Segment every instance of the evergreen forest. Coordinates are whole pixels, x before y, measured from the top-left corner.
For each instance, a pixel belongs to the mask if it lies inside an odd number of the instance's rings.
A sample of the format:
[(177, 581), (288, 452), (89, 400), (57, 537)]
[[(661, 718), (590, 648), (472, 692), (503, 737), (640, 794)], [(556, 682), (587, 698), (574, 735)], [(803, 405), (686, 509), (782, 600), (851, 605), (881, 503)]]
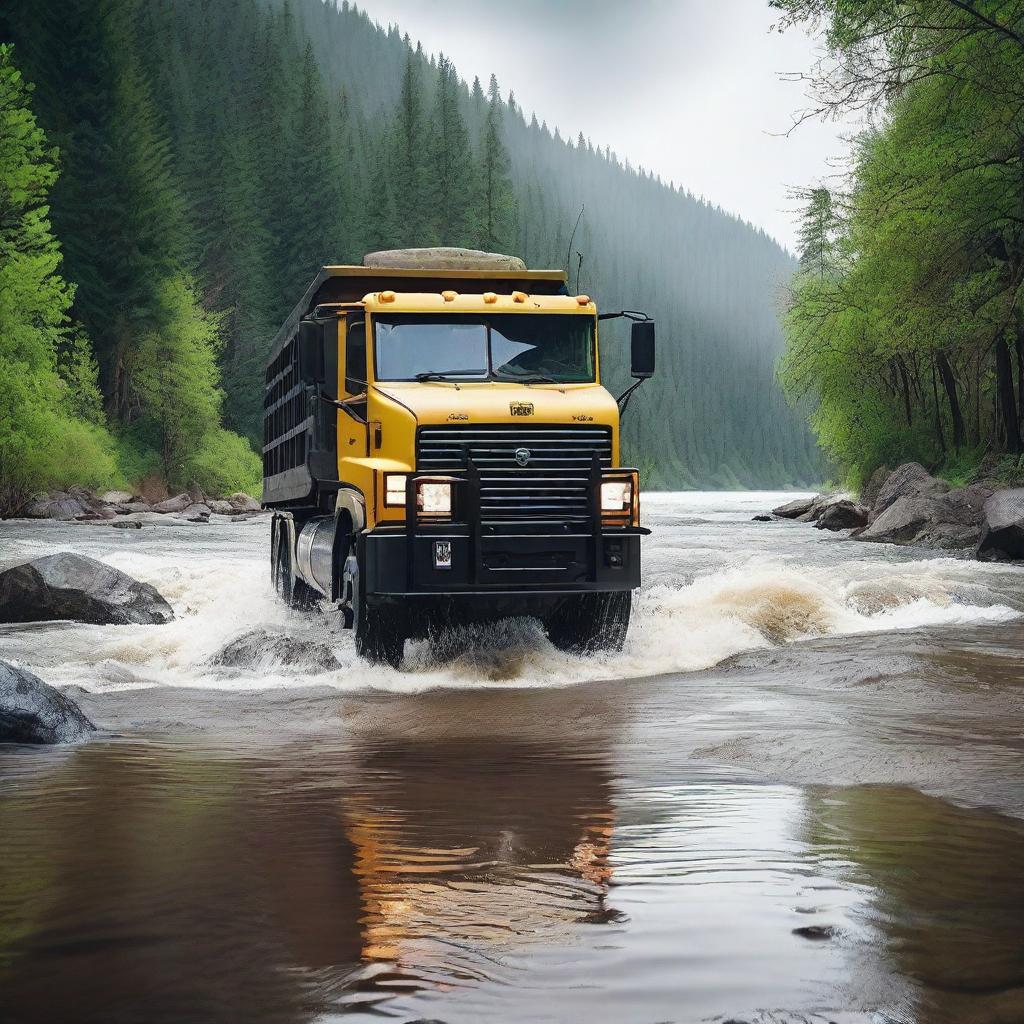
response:
[[(820, 481), (825, 469), (801, 406), (788, 404), (774, 372), (783, 344), (779, 303), (798, 263), (767, 234), (583, 137), (564, 138), (494, 81), (466, 83), (447, 57), (425, 53), (396, 27), (381, 29), (353, 4), (326, 0), (7, 0), (0, 16), (0, 508), (11, 511), (37, 489), (74, 484), (134, 486), (146, 478), (177, 489), (196, 483), (208, 492), (259, 491), (263, 371), (270, 340), (322, 263), (359, 262), (366, 251), (405, 246), (460, 245), (521, 255), (531, 267), (567, 267), (572, 290), (592, 294), (602, 309), (641, 308), (659, 321), (659, 372), (635, 396), (624, 423), (624, 454), (655, 488), (783, 487)], [(613, 321), (601, 326), (607, 385), (616, 393), (628, 385), (626, 329)]]
[(785, 317), (786, 345), (780, 376), (794, 401), (813, 404), (812, 423), (823, 448), (856, 487), (879, 466), (914, 459), (960, 482), (983, 476), (1008, 482), (1024, 480), (1024, 104), (1024, 4), (1019, 0), (916, 0), (897, 4), (878, 0), (772, 0), (786, 24), (804, 24), (823, 31), (829, 49), (824, 61), (807, 72), (815, 103), (810, 115), (858, 113), (868, 126), (856, 137), (850, 174), (837, 186), (828, 183), (806, 190), (799, 259)]

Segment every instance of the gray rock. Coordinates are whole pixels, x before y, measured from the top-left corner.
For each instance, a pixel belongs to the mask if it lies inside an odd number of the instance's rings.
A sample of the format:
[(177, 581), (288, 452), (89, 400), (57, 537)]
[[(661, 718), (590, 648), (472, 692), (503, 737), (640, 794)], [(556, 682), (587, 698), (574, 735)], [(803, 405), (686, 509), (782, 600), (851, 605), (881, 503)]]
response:
[(886, 464), (876, 468), (863, 488), (859, 497), (859, 503), (867, 508), (872, 509), (884, 484), (892, 472)]
[(74, 701), (30, 672), (0, 660), (0, 743), (52, 744), (77, 741), (86, 737), (96, 729)]
[(165, 514), (182, 512), (194, 503), (189, 494), (183, 493), (152, 505), (151, 510), (155, 512)]
[(795, 519), (809, 512), (814, 501), (814, 497), (798, 498), (777, 507), (772, 510), (772, 515), (783, 518)]
[(142, 529), (142, 523), (136, 520), (122, 518), (114, 521), (110, 524), (113, 528), (130, 529)]
[(770, 515), (766, 515), (760, 514), (752, 517), (752, 521), (757, 522), (771, 522), (774, 518)]
[(905, 544), (912, 543), (925, 527), (942, 511), (933, 499), (918, 497), (899, 497), (871, 522), (858, 536), (857, 540)]
[(858, 540), (905, 544), (916, 544), (947, 549), (970, 548), (978, 542), (981, 532), (981, 514), (965, 501), (950, 500), (950, 495), (940, 494), (934, 497), (920, 496), (899, 497), (856, 536)]
[(1024, 488), (1013, 488), (992, 493), (983, 506), (983, 522), (975, 557), (987, 561), (1024, 560)]
[(206, 502), (212, 513), (223, 515), (231, 515), (235, 510), (229, 501), (220, 499), (212, 499)]
[(125, 503), (119, 507), (119, 512), (129, 513), (152, 512), (152, 506), (148, 503), (142, 500)]
[(283, 634), (275, 634), (263, 629), (257, 629), (239, 636), (224, 647), (211, 659), (210, 664), (221, 667), (246, 668), (264, 668), (270, 665), (284, 665), (312, 672), (332, 671), (342, 667), (327, 644), (302, 642)]
[(155, 588), (97, 560), (68, 552), (60, 552), (12, 567), (0, 574), (0, 622), (72, 620), (100, 624), (162, 624), (174, 619), (171, 607)]
[(103, 493), (99, 496), (99, 500), (107, 504), (114, 505), (124, 505), (133, 501), (134, 495), (129, 492), (116, 490), (112, 490)]
[(932, 476), (920, 464), (912, 462), (901, 465), (891, 472), (881, 486), (872, 507), (872, 518), (879, 516), (899, 499), (905, 497), (936, 497), (950, 490), (949, 484)]
[(237, 492), (230, 495), (227, 500), (236, 512), (256, 512), (262, 509), (261, 504), (249, 495), (243, 492)]
[(868, 508), (848, 500), (841, 500), (828, 504), (818, 518), (815, 524), (816, 528), (834, 531), (864, 527), (868, 521)]
[(177, 514), (177, 518), (183, 519), (190, 522), (208, 522), (211, 514), (211, 509), (205, 504), (196, 503), (189, 506)]

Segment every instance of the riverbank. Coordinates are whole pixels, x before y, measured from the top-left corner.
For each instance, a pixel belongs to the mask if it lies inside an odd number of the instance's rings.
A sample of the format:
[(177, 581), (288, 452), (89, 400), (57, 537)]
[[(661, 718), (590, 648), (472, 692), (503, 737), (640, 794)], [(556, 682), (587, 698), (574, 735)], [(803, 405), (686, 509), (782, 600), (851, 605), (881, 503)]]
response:
[(1007, 488), (985, 479), (957, 488), (931, 474), (918, 463), (906, 463), (890, 471), (886, 468), (875, 473), (858, 498), (846, 493), (823, 494), (797, 499), (773, 508), (772, 516), (812, 523), (821, 530), (848, 531), (852, 540), (932, 548), (965, 554), (987, 561), (1024, 561), (1024, 488)]
[(163, 489), (156, 494), (114, 490), (100, 493), (84, 487), (75, 487), (65, 490), (37, 493), (8, 518), (47, 519), (65, 522), (97, 522), (122, 527), (136, 528), (147, 522), (158, 521), (163, 517), (194, 523), (208, 522), (213, 517), (245, 517), (261, 512), (262, 508), (259, 502), (247, 493), (238, 492), (222, 497), (210, 496), (197, 487), (170, 497)]

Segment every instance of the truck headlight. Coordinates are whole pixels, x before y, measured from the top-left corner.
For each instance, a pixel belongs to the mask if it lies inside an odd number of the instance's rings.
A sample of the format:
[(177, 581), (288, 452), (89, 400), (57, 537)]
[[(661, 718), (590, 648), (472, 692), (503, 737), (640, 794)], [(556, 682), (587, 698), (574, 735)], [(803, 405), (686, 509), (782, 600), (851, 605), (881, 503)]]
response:
[(629, 511), (632, 503), (632, 481), (627, 479), (601, 482), (600, 495), (602, 512), (617, 513), (623, 513)]
[(598, 501), (601, 520), (605, 525), (615, 527), (639, 527), (639, 481), (638, 472), (632, 469), (614, 470), (604, 470), (604, 476), (599, 485)]
[(385, 505), (389, 507), (403, 507), (406, 502), (406, 494), (407, 474), (385, 474)]
[(416, 490), (417, 504), (418, 511), (428, 515), (446, 516), (451, 514), (452, 508), (452, 485), (448, 482), (423, 481), (417, 484)]

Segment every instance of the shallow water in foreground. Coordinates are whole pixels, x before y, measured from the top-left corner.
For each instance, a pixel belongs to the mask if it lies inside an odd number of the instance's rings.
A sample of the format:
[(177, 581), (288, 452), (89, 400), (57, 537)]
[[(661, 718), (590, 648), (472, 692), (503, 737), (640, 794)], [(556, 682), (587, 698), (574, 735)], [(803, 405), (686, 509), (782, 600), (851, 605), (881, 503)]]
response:
[[(645, 587), (624, 655), (587, 661), (558, 655), (530, 622), (489, 631), (446, 662), (417, 645), (402, 672), (366, 667), (353, 658), (349, 638), (275, 606), (263, 570), (266, 525), (149, 528), (130, 535), (100, 527), (0, 523), (0, 564), (62, 546), (94, 554), (161, 586), (180, 618), (167, 627), (24, 626), (0, 628), (0, 651), (57, 684), (87, 687), (81, 702), (104, 732), (91, 744), (58, 750), (0, 749), (0, 1020), (102, 1022), (405, 1020), (481, 1021), (1020, 1022), (1024, 1017), (1024, 630), (1021, 570), (842, 540), (798, 524), (749, 522), (774, 496), (676, 495), (648, 499)], [(271, 660), (246, 670), (211, 669), (208, 657), (240, 632), (259, 625), (331, 643), (344, 669), (302, 676)]]

